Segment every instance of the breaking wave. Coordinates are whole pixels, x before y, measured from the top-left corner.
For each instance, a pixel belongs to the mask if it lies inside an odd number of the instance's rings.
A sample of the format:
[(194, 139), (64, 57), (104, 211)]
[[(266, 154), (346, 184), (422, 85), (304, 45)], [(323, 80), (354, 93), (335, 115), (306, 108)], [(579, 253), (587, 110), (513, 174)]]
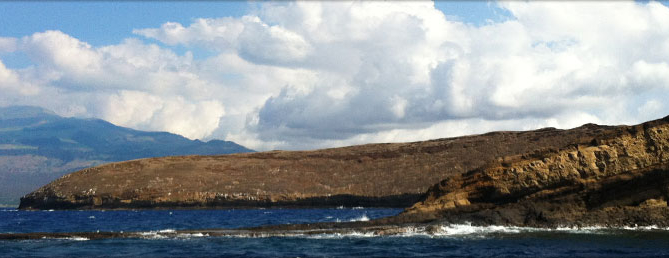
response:
[(368, 214), (363, 214), (363, 215), (357, 218), (350, 219), (349, 221), (351, 222), (364, 221), (368, 221), (370, 220), (368, 216), (366, 215)]
[(653, 226), (643, 226), (614, 228), (597, 226), (587, 227), (569, 227), (547, 228), (522, 227), (510, 226), (474, 226), (470, 224), (450, 224), (448, 225), (439, 225), (408, 227), (390, 228), (386, 230), (364, 231), (365, 230), (345, 232), (313, 234), (305, 234), (305, 232), (283, 232), (279, 234), (268, 233), (248, 235), (232, 236), (235, 237), (270, 237), (274, 236), (287, 237), (303, 237), (315, 239), (365, 238), (368, 237), (418, 237), (441, 238), (479, 238), (500, 237), (512, 235), (527, 234), (558, 233), (556, 234), (619, 234), (628, 232), (641, 231), (647, 232), (651, 231), (662, 232), (668, 232), (669, 228)]

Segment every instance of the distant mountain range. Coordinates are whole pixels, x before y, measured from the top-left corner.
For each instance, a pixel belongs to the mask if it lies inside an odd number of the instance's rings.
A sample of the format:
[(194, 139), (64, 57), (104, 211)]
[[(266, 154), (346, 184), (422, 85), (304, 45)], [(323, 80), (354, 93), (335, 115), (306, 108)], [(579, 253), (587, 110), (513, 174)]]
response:
[(0, 107), (0, 205), (17, 205), (20, 197), (63, 175), (80, 169), (105, 163), (143, 158), (194, 154), (209, 155), (237, 153), (254, 151), (230, 141), (213, 140), (206, 142), (191, 140), (178, 135), (165, 132), (145, 132), (117, 126), (100, 119), (86, 119), (61, 117), (50, 111), (38, 107), (18, 106)]

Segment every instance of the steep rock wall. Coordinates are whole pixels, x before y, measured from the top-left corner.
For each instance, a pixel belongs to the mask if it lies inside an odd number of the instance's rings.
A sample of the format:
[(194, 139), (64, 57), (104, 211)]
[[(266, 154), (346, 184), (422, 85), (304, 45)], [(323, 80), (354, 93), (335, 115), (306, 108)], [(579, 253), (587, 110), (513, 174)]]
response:
[(517, 157), (502, 158), (466, 173), (452, 176), (431, 187), (418, 203), (405, 211), (404, 216), (419, 215), (456, 222), (471, 222), (485, 224), (504, 224), (546, 226), (588, 224), (620, 225), (649, 224), (667, 224), (667, 201), (669, 197), (669, 116), (663, 119), (629, 127), (622, 127), (594, 139), (587, 144), (576, 144), (559, 150), (543, 151)]

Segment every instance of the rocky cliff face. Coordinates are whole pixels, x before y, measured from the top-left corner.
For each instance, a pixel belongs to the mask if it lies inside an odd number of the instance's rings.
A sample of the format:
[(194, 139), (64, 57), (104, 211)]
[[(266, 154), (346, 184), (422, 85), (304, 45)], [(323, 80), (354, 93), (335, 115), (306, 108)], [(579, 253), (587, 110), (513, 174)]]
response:
[(669, 225), (669, 210), (666, 205), (669, 198), (669, 117), (635, 126), (615, 128), (586, 143), (575, 144), (556, 150), (540, 151), (529, 154), (501, 158), (463, 174), (454, 175), (433, 186), (420, 201), (404, 212), (403, 216), (421, 216), (441, 219), (453, 223), (471, 222), (477, 224), (500, 224), (530, 226), (566, 226), (593, 225), (615, 226), (640, 225)]
[[(512, 156), (540, 150), (555, 150), (575, 144), (585, 144), (620, 128), (615, 127), (586, 125), (572, 130), (543, 129), (525, 132), (497, 132), (488, 134), (410, 143), (386, 144), (374, 144), (322, 150), (290, 152), (284, 151), (216, 156), (188, 156), (144, 159), (110, 164), (82, 170), (62, 177), (22, 198), (20, 209), (47, 209), (208, 207), (325, 206), (408, 207), (417, 201), (430, 186), (451, 175), (457, 175), (506, 156)], [(507, 185), (507, 191), (515, 191), (514, 186)], [(454, 200), (474, 200), (469, 197)], [(538, 188), (544, 181), (536, 181)], [(535, 182), (528, 178), (528, 184)]]

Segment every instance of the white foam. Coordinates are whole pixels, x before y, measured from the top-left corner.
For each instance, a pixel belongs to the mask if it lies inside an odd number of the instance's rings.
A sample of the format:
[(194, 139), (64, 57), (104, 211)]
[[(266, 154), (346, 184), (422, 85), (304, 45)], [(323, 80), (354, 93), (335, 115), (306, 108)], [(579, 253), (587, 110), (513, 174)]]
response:
[(536, 232), (560, 232), (582, 234), (602, 234), (607, 233), (608, 228), (596, 226), (586, 227), (569, 227), (547, 228), (524, 227), (512, 226), (499, 226), (495, 225), (487, 226), (473, 226), (469, 223), (465, 224), (457, 224), (443, 225), (429, 233), (435, 236), (465, 236), (484, 237), (493, 234), (512, 234)]
[(368, 221), (370, 220), (369, 217), (368, 218), (366, 214), (363, 214), (363, 215), (357, 218), (352, 218), (354, 219), (349, 220), (350, 222), (363, 221)]
[(553, 229), (541, 229), (544, 231), (548, 231), (565, 232), (575, 234), (604, 234), (611, 230), (615, 230), (617, 228), (608, 228), (600, 226), (590, 226), (586, 227), (560, 227)]
[(138, 234), (145, 238), (156, 239), (163, 239), (169, 237), (164, 235), (165, 234), (172, 234), (176, 233), (176, 230), (172, 229), (162, 229), (164, 230), (153, 231), (143, 232), (139, 232)]
[(295, 237), (304, 237), (314, 239), (332, 239), (353, 238), (362, 238), (375, 237), (379, 236), (377, 235), (372, 232), (349, 232), (351, 233), (347, 233), (341, 234), (343, 233), (324, 234), (304, 235), (295, 235)]
[(179, 238), (184, 238), (201, 237), (205, 237), (209, 236), (209, 234), (197, 233), (191, 233), (193, 234), (187, 233), (181, 233), (176, 236)]
[(527, 228), (512, 227), (500, 226), (473, 226), (470, 224), (451, 224), (441, 226), (435, 231), (432, 233), (436, 236), (449, 236), (472, 235), (481, 235), (493, 233), (519, 233)]
[(84, 237), (73, 236), (75, 237), (71, 237), (65, 238), (64, 239), (76, 241), (87, 241), (91, 239)]
[[(413, 227), (407, 227), (381, 232), (360, 232), (305, 235), (305, 237), (312, 238), (333, 238), (356, 237), (430, 237), (465, 238), (484, 238), (496, 235), (516, 234), (536, 232), (560, 232), (572, 234), (612, 234), (619, 230), (636, 230), (640, 231), (663, 230), (669, 230), (669, 228), (663, 228), (654, 226), (611, 228), (597, 226), (585, 227), (570, 227), (548, 228), (521, 227), (511, 226), (473, 226), (469, 223), (464, 224), (455, 224)], [(297, 234), (295, 236), (301, 236)]]
[(161, 239), (168, 238), (165, 236), (160, 234), (156, 231), (151, 231), (147, 232), (141, 232), (138, 234), (145, 238), (156, 239)]
[[(344, 233), (333, 233), (311, 234), (307, 231), (286, 232), (277, 234), (267, 233), (253, 233), (227, 236), (235, 238), (295, 237), (300, 238), (325, 239), (357, 238), (380, 237), (418, 237), (441, 238), (483, 238), (526, 233), (539, 232), (551, 232), (573, 234), (616, 234), (623, 230), (650, 231), (669, 230), (669, 228), (664, 228), (656, 226), (641, 226), (612, 228), (599, 226), (581, 227), (535, 228), (531, 227), (501, 226), (474, 226), (469, 223), (463, 224), (455, 224), (392, 228), (387, 230), (375, 231), (355, 231)], [(157, 231), (152, 231), (140, 233), (143, 237), (156, 239), (173, 238), (209, 237), (209, 234), (199, 233), (179, 233), (178, 235), (174, 229), (164, 229)], [(367, 215), (363, 215), (362, 217), (350, 221), (362, 221)]]
[(626, 230), (641, 231), (668, 231), (669, 229), (669, 227), (665, 227), (665, 228), (654, 225), (648, 226), (636, 226), (636, 225), (633, 227), (623, 227), (622, 229)]
[(48, 238), (44, 236), (40, 239), (52, 239), (63, 240), (80, 241), (86, 241), (90, 240), (89, 238), (76, 236), (71, 237), (59, 238)]

